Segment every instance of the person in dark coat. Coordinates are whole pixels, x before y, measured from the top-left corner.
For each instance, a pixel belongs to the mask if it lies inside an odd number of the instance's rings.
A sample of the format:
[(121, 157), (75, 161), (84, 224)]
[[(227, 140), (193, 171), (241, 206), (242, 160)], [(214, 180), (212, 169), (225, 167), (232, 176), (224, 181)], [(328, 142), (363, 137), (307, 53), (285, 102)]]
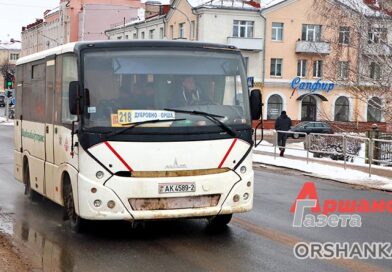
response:
[[(287, 131), (291, 129), (292, 123), (291, 119), (288, 117), (286, 111), (282, 111), (280, 116), (276, 119), (275, 126), (275, 130), (280, 131)], [(280, 148), (280, 156), (283, 157), (284, 155), (286, 142), (288, 135), (289, 134), (283, 133), (279, 133), (278, 131), (278, 145)]]
[(174, 107), (181, 107), (202, 104), (209, 102), (209, 100), (205, 94), (198, 88), (195, 79), (191, 76), (188, 76), (184, 77), (181, 83), (180, 89), (176, 92), (174, 94), (172, 98), (171, 99), (171, 106)]

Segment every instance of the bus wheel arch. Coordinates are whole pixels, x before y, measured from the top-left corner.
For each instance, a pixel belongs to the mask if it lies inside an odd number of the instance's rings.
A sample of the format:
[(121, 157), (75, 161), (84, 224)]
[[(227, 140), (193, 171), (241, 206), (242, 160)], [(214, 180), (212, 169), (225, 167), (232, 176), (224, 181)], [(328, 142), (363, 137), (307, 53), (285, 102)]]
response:
[(72, 230), (79, 233), (83, 231), (85, 224), (85, 220), (78, 216), (77, 209), (76, 205), (74, 192), (72, 186), (71, 178), (68, 172), (64, 171), (62, 174), (62, 193), (64, 208), (64, 214), (63, 218), (69, 221), (69, 224)]
[(25, 186), (25, 189), (24, 194), (26, 195), (33, 201), (38, 199), (38, 193), (34, 191), (31, 187), (30, 170), (29, 165), (29, 161), (27, 155), (24, 155), (23, 160), (23, 182)]

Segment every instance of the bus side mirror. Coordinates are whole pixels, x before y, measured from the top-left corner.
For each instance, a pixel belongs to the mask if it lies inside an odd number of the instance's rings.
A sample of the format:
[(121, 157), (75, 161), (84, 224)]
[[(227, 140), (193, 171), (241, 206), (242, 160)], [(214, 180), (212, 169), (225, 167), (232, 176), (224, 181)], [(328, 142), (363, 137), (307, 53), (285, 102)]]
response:
[(80, 102), (79, 87), (79, 82), (77, 81), (71, 81), (69, 85), (69, 109), (71, 114), (73, 115), (77, 115), (81, 112), (80, 109), (80, 105), (79, 100)]
[(262, 104), (261, 97), (262, 99), (261, 91), (258, 89), (256, 89), (251, 91), (250, 100), (250, 104), (251, 114), (252, 120), (258, 120), (261, 118), (262, 110)]

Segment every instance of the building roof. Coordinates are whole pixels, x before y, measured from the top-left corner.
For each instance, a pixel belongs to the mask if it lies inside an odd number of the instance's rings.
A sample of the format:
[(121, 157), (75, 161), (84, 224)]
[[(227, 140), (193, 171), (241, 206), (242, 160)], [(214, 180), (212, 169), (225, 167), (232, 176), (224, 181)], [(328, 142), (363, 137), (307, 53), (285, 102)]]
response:
[[(373, 16), (378, 17), (383, 16), (387, 16), (392, 14), (392, 10), (387, 10), (387, 5), (381, 6), (378, 4), (377, 0), (332, 0), (338, 3), (342, 4), (347, 7), (366, 16)], [(261, 0), (261, 10), (265, 10), (284, 2), (286, 2), (289, 0)]]
[(21, 43), (19, 42), (0, 42), (0, 50), (21, 50)]
[(284, 2), (287, 0), (261, 0), (260, 6), (261, 4), (261, 9), (264, 9), (272, 7), (282, 2)]
[(334, 0), (366, 16), (372, 16), (370, 17), (376, 16), (374, 17), (388, 16), (387, 11), (388, 10), (383, 11), (382, 7), (376, 4), (372, 5), (373, 4), (369, 3), (373, 1), (365, 1), (368, 3), (364, 3), (366, 2), (362, 0)]
[(257, 3), (253, 1), (231, 0), (187, 0), (190, 5), (194, 8), (229, 8), (241, 9), (254, 10), (259, 10), (258, 3)]

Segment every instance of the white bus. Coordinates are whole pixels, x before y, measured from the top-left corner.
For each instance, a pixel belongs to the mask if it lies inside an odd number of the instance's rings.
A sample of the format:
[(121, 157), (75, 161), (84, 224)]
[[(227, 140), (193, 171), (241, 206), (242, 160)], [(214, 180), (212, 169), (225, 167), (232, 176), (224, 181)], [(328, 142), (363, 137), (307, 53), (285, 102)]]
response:
[(260, 90), (249, 92), (243, 59), (238, 49), (223, 45), (166, 41), (102, 41), (72, 43), (21, 58), (17, 63), (17, 97), (15, 123), (15, 178), (25, 184), (25, 193), (32, 198), (41, 195), (63, 206), (65, 219), (69, 219), (72, 230), (80, 231), (86, 220), (127, 220), (132, 221), (177, 218), (206, 218), (214, 225), (226, 225), (231, 220), (232, 214), (251, 210), (253, 201), (254, 174), (252, 168), (252, 119), (259, 119), (261, 112)]

